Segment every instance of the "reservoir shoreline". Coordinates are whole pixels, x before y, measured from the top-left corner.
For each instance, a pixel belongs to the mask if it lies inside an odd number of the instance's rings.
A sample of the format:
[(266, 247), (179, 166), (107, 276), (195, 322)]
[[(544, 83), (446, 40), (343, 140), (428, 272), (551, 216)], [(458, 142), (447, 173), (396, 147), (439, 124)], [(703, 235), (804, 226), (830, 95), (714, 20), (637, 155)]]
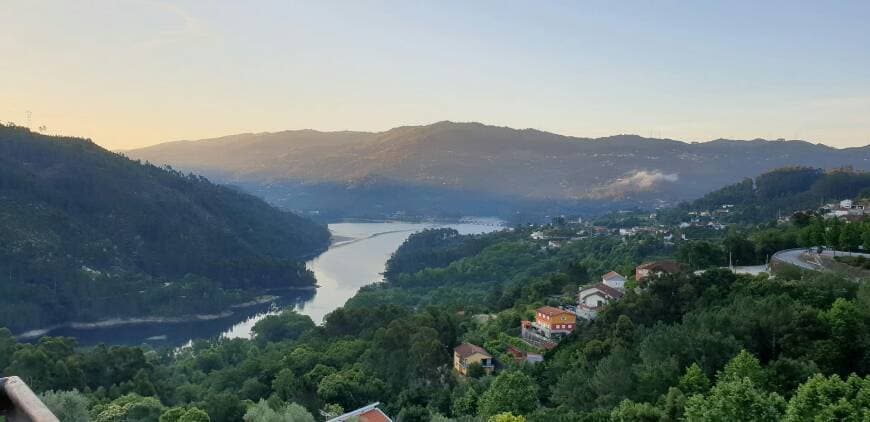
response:
[(286, 309), (292, 309), (311, 318), (317, 324), (322, 324), (326, 315), (345, 304), (362, 286), (381, 281), (386, 262), (395, 251), (412, 233), (426, 229), (448, 227), (453, 228), (464, 234), (478, 234), (497, 230), (504, 227), (500, 219), (466, 219), (459, 223), (434, 222), (416, 223), (393, 221), (333, 223), (329, 225), (332, 236), (329, 248), (306, 262), (306, 267), (314, 273), (317, 285), (265, 290), (254, 300), (229, 306), (222, 312), (206, 314), (165, 317), (151, 316), (124, 318), (108, 318), (98, 321), (76, 321), (24, 332), (16, 337), (30, 342), (46, 335), (76, 338), (82, 346), (88, 346), (102, 343), (109, 344), (168, 346), (172, 347), (188, 343), (193, 340), (221, 337), (226, 338), (251, 338), (251, 328), (257, 321)]

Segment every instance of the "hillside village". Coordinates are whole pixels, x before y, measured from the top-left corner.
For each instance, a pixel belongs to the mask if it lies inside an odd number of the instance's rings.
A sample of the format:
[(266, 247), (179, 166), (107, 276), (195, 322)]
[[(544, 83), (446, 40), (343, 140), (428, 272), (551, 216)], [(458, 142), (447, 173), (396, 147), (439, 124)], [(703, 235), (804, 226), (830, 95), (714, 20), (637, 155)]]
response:
[[(735, 204), (720, 204), (711, 208), (685, 211), (675, 221), (673, 213), (667, 219), (660, 219), (659, 214), (636, 211), (622, 211), (595, 220), (585, 221), (581, 218), (554, 217), (549, 224), (526, 227), (529, 240), (538, 244), (541, 252), (551, 252), (571, 243), (591, 238), (610, 237), (628, 241), (640, 236), (657, 243), (665, 250), (675, 251), (677, 243), (695, 240), (712, 240), (724, 238), (730, 227), (740, 224), (724, 222), (735, 209)], [(529, 351), (521, 351), (512, 345), (496, 352), (514, 357), (511, 363), (518, 364), (525, 362), (532, 364), (543, 361), (545, 352), (554, 348), (576, 330), (583, 329), (584, 321), (592, 321), (611, 304), (623, 298), (630, 289), (639, 294), (658, 277), (668, 274), (677, 274), (693, 270), (689, 264), (673, 259), (662, 259), (640, 263), (627, 276), (613, 270), (601, 275), (597, 282), (580, 286), (571, 303), (536, 307), (533, 319), (520, 321), (519, 337)], [(870, 212), (870, 198), (849, 198), (822, 204), (816, 208), (798, 210), (775, 221), (777, 225), (803, 224), (803, 220), (814, 216), (825, 221), (857, 227)], [(499, 361), (482, 346), (464, 343), (453, 350), (456, 354), (454, 368), (459, 375), (468, 376), (468, 365), (480, 365), (485, 374), (491, 374), (500, 367)], [(839, 245), (819, 241), (819, 250), (801, 250), (806, 259), (818, 260), (827, 254), (838, 262), (856, 262), (870, 268), (870, 255), (852, 252), (854, 260), (840, 259), (834, 251)], [(771, 262), (780, 257), (768, 256), (768, 261), (749, 266), (737, 266), (730, 262), (722, 268), (738, 274), (756, 275), (772, 271), (772, 264), (782, 265), (783, 262)], [(823, 266), (804, 266), (796, 261), (797, 266), (804, 269), (824, 270)], [(854, 249), (865, 250), (865, 244), (856, 244)], [(702, 269), (692, 271), (697, 275), (706, 272)], [(863, 242), (870, 243), (870, 236)]]

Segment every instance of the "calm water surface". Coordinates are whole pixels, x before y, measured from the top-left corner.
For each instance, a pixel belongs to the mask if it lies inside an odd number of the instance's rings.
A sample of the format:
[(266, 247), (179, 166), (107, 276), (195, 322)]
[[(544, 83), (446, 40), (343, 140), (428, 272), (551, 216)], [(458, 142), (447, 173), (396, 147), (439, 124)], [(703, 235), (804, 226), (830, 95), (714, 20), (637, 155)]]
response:
[(502, 228), (500, 219), (477, 218), (449, 224), (392, 222), (350, 223), (329, 224), (329, 228), (336, 240), (328, 250), (306, 264), (314, 272), (319, 286), (316, 292), (298, 292), (281, 298), (270, 304), (235, 310), (232, 316), (216, 320), (166, 324), (162, 323), (130, 325), (106, 328), (86, 329), (63, 328), (52, 331), (48, 335), (76, 337), (82, 345), (91, 345), (99, 343), (114, 344), (139, 344), (146, 343), (158, 346), (170, 346), (186, 344), (195, 339), (223, 336), (229, 338), (249, 338), (254, 324), (262, 318), (288, 308), (292, 308), (311, 317), (317, 323), (321, 323), (325, 315), (341, 306), (363, 286), (381, 280), (387, 259), (410, 234), (427, 228), (440, 227), (451, 227), (463, 234), (476, 234), (494, 231)]

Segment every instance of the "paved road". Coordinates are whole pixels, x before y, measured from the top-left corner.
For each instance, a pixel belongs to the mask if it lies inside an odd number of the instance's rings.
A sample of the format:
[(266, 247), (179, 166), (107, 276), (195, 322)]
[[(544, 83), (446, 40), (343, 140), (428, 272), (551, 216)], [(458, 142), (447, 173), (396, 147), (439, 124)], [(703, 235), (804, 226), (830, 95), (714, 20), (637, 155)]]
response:
[(819, 270), (823, 268), (814, 255), (814, 253), (807, 253), (807, 249), (803, 248), (799, 249), (793, 249), (776, 252), (772, 258), (773, 259), (796, 266), (800, 268), (812, 270)]
[(832, 258), (836, 256), (863, 256), (870, 259), (870, 254), (864, 253), (848, 252), (829, 250), (825, 250), (820, 254), (816, 253), (814, 248), (809, 250), (804, 248), (780, 251), (774, 254), (773, 259), (793, 265), (803, 269), (816, 270), (820, 270), (824, 268), (820, 259), (820, 255), (828, 258)]

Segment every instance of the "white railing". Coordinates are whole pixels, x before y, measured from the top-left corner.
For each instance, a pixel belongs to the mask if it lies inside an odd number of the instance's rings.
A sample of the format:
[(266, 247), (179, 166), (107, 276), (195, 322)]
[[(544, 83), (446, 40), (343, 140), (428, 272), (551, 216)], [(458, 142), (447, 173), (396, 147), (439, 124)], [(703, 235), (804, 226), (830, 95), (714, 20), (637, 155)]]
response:
[(59, 422), (58, 418), (50, 411), (24, 382), (19, 377), (0, 378), (0, 416), (4, 416), (8, 422)]

